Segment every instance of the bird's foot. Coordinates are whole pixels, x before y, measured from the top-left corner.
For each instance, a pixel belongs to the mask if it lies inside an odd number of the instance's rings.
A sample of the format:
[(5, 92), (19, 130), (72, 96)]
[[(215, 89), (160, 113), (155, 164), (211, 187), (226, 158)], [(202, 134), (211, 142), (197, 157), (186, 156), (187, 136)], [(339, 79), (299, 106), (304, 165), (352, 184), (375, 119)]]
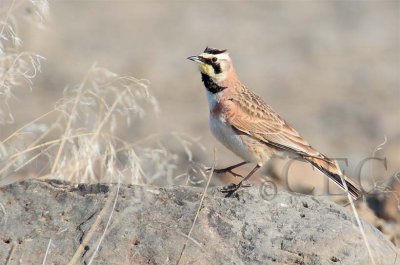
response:
[(221, 188), (223, 189), (219, 190), (223, 193), (226, 193), (226, 197), (230, 197), (241, 188), (250, 187), (252, 186), (248, 183), (238, 182), (240, 183), (236, 184), (232, 183)]

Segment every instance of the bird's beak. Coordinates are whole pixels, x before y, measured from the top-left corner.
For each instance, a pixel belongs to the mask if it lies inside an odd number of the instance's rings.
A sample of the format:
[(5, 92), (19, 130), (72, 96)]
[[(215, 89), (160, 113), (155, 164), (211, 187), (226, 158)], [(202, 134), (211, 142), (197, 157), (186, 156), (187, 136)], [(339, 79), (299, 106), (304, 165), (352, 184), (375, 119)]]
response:
[(191, 56), (186, 59), (188, 59), (198, 63), (202, 63), (204, 62), (204, 58), (200, 56)]

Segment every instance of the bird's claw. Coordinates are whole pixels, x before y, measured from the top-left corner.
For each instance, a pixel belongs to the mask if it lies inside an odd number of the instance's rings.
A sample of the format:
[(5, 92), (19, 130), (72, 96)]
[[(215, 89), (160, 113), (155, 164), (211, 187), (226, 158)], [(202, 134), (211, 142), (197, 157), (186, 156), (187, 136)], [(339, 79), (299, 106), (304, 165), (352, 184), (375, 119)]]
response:
[(223, 193), (233, 193), (239, 189), (241, 187), (237, 184), (232, 183), (228, 185), (222, 187), (220, 191)]
[(251, 187), (251, 185), (247, 183), (245, 183), (239, 182), (241, 183), (237, 184), (232, 183), (223, 187), (222, 187), (220, 191), (223, 193), (227, 193), (227, 197), (229, 197), (241, 188), (250, 187)]

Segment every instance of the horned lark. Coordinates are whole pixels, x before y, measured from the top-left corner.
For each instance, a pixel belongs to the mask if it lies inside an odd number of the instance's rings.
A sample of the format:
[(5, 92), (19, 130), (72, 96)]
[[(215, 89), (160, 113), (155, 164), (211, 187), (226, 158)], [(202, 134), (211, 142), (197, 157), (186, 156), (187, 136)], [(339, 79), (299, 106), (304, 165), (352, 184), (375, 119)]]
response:
[[(207, 47), (204, 52), (197, 56), (187, 57), (198, 64), (202, 80), (207, 91), (207, 95), (210, 112), (209, 123), (212, 133), (222, 144), (245, 161), (223, 169), (216, 170), (217, 173), (230, 172), (235, 168), (248, 163), (253, 163), (257, 165), (237, 184), (232, 184), (222, 191), (232, 194), (242, 186), (244, 181), (248, 180), (264, 163), (273, 156), (294, 156), (310, 163), (342, 188), (345, 189), (341, 179), (341, 172), (336, 163), (313, 148), (301, 137), (299, 133), (286, 122), (269, 106), (258, 96), (241, 83), (236, 73), (231, 59), (227, 51)], [(350, 193), (354, 198), (358, 198), (361, 194), (360, 190), (346, 177), (342, 175)]]

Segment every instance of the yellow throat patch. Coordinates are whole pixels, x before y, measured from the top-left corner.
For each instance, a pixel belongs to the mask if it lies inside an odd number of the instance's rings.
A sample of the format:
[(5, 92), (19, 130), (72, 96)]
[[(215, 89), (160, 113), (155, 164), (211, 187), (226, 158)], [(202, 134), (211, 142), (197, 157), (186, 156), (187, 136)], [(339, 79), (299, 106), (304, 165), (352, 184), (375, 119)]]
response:
[(213, 76), (214, 74), (214, 70), (212, 66), (204, 63), (200, 63), (199, 66), (199, 68), (201, 72), (210, 76)]

